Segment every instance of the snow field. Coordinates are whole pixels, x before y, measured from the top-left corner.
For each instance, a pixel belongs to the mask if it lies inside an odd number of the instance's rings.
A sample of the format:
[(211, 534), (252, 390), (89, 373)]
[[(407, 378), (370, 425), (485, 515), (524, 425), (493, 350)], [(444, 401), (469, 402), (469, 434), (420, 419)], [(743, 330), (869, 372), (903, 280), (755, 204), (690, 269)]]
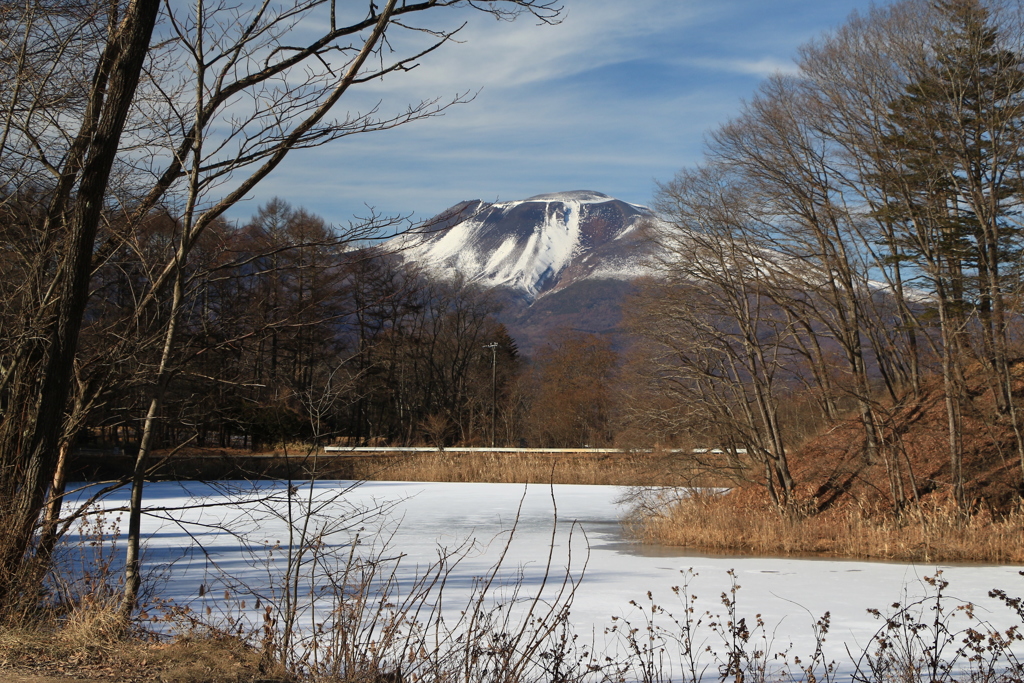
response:
[[(399, 593), (446, 552), (459, 556), (445, 586), (442, 609), (453, 621), (471, 598), (476, 581), (487, 576), (504, 551), (501, 578), (517, 584), (522, 604), (544, 585), (543, 596), (553, 601), (565, 576), (578, 583), (570, 617), (574, 629), (599, 650), (622, 648), (620, 638), (605, 632), (617, 618), (642, 626), (650, 604), (646, 595), (679, 618), (684, 611), (672, 587), (688, 584), (686, 594), (696, 596), (695, 613), (724, 614), (720, 596), (729, 593), (735, 575), (737, 612), (750, 625), (763, 618), (769, 653), (784, 651), (807, 660), (816, 646), (811, 625), (828, 611), (832, 625), (825, 644), (826, 657), (843, 662), (868, 647), (882, 623), (866, 611), (873, 607), (885, 614), (891, 603), (906, 603), (934, 591), (923, 579), (940, 571), (949, 584), (947, 605), (974, 603), (977, 617), (1003, 630), (1020, 621), (987, 593), (998, 587), (1013, 596), (1024, 594), (1024, 581), (1014, 566), (931, 566), (818, 559), (687, 556), (677, 549), (637, 547), (624, 538), (618, 520), (623, 512), (616, 502), (623, 490), (599, 486), (369, 482), (353, 487), (350, 482), (323, 482), (288, 489), (282, 482), (234, 482), (221, 485), (160, 483), (147, 485), (146, 567), (162, 581), (157, 593), (200, 610), (210, 604), (238, 612), (241, 608), (220, 595), (272, 595), (288, 560), (284, 548), (304, 529), (324, 531), (326, 542), (344, 560), (355, 535), (362, 539), (359, 551), (394, 559), (387, 571)], [(322, 582), (323, 560), (302, 577), (303, 586)], [(323, 618), (322, 609), (314, 605), (301, 616), (306, 627)], [(105, 500), (104, 506), (113, 509), (126, 503), (127, 491)], [(701, 643), (721, 647), (720, 637), (704, 628)], [(308, 508), (316, 513), (312, 525), (300, 514)], [(669, 626), (668, 616), (660, 615), (654, 623)], [(508, 584), (494, 595), (511, 595)]]

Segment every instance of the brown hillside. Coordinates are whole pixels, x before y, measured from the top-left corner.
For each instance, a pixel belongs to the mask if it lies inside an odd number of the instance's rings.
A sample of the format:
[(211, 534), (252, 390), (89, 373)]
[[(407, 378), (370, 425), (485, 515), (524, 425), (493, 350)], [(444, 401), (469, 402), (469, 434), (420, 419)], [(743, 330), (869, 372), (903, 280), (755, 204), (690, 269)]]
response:
[[(814, 501), (819, 510), (856, 504), (874, 507), (890, 507), (901, 489), (907, 501), (944, 502), (950, 497), (951, 487), (947, 414), (941, 377), (927, 380), (919, 397), (907, 396), (899, 405), (883, 404), (878, 412), (883, 429), (883, 449), (872, 463), (865, 460), (865, 442), (859, 419), (851, 419), (810, 440), (792, 455), (791, 464), (795, 479), (802, 484), (801, 493)], [(965, 492), (974, 507), (1001, 513), (1012, 509), (1021, 498), (1021, 466), (1011, 419), (996, 412), (991, 391), (985, 386), (980, 368), (975, 367), (968, 373), (962, 432)], [(1014, 391), (1019, 406), (1024, 393), (1024, 361), (1013, 366), (1017, 384)]]

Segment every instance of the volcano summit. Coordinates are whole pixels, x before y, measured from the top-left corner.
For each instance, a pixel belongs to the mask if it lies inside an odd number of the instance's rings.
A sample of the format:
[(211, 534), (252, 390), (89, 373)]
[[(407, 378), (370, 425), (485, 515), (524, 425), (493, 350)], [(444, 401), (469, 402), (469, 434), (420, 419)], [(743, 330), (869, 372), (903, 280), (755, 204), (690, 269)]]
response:
[(655, 217), (648, 208), (624, 202), (597, 192), (583, 190), (539, 195), (524, 200), (492, 203), (475, 200), (458, 204), (426, 224), (426, 228), (388, 243), (406, 259), (439, 276), (446, 277), (461, 276), (467, 281), (493, 288), (507, 288), (529, 303), (584, 280), (612, 279), (629, 281), (646, 273), (644, 262), (650, 252), (640, 227)]

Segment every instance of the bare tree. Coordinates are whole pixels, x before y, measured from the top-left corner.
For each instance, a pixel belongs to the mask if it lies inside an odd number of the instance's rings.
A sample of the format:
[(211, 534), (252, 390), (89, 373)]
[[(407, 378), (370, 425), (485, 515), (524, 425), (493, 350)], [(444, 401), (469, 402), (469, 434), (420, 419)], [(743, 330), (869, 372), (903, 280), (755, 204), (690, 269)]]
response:
[(534, 389), (527, 421), (527, 430), (532, 441), (539, 446), (570, 448), (603, 445), (612, 441), (611, 426), (614, 409), (613, 381), (617, 363), (617, 355), (608, 340), (595, 334), (568, 330), (559, 330), (552, 334), (546, 345), (535, 354)]
[[(734, 324), (777, 325), (782, 314), (787, 324), (779, 362), (794, 369), (789, 378), (811, 389), (829, 420), (839, 416), (837, 398), (852, 398), (863, 426), (865, 463), (885, 461), (897, 507), (905, 500), (898, 454), (882, 426), (883, 396), (893, 405), (916, 401), (927, 352), (940, 360), (947, 414), (952, 491), (959, 505), (966, 510), (962, 434), (964, 410), (978, 410), (966, 389), (968, 360), (979, 359), (995, 401), (994, 416), (1015, 430), (1024, 473), (1024, 437), (1013, 398), (1007, 292), (1015, 291), (1021, 232), (1017, 211), (1020, 201), (1024, 120), (1024, 79), (1020, 56), (1024, 25), (1009, 3), (974, 0), (908, 0), (854, 17), (834, 34), (803, 49), (800, 74), (770, 78), (737, 118), (712, 134), (708, 148), (709, 165), (661, 187), (662, 213), (674, 224), (677, 243), (694, 245), (704, 233), (721, 236), (712, 253), (738, 252), (707, 274), (676, 265), (682, 281), (717, 282), (717, 292), (706, 297), (721, 306), (738, 287), (727, 272), (753, 269), (757, 287), (744, 296), (772, 301), (753, 316), (741, 305), (720, 314)], [(827, 348), (839, 348), (848, 381), (833, 382)], [(747, 366), (734, 380), (758, 387), (759, 370)], [(874, 387), (873, 376), (884, 382), (885, 395)], [(697, 321), (687, 320), (682, 327), (694, 330)], [(925, 323), (934, 314), (938, 328)]]
[(921, 326), (916, 312), (926, 307), (912, 301), (904, 285), (909, 276), (930, 293), (939, 317), (939, 348), (946, 395), (950, 455), (955, 497), (963, 505), (961, 426), (966, 398), (963, 373), (964, 361), (972, 355), (982, 360), (1000, 414), (1006, 415), (1017, 436), (1018, 450), (1024, 459), (1024, 441), (1012, 395), (1008, 350), (1006, 291), (1013, 291), (1020, 230), (1015, 208), (1020, 199), (1023, 79), (1020, 64), (1022, 23), (1008, 3), (954, 0), (937, 3), (905, 2), (851, 20), (831, 38), (806, 49), (801, 64), (814, 97), (823, 103), (823, 129), (843, 150), (843, 172), (849, 192), (867, 205), (863, 249), (876, 252), (876, 267), (897, 293), (904, 327), (913, 335)]
[[(82, 320), (89, 294), (95, 241), (103, 212), (107, 187), (144, 65), (159, 7), (157, 0), (133, 0), (119, 12), (99, 14), (75, 25), (83, 29), (106, 25), (105, 44), (89, 45), (88, 53), (95, 55), (93, 77), (87, 96), (67, 110), (54, 120), (48, 108), (24, 110), (23, 90), (15, 84), (2, 108), (9, 114), (5, 131), (16, 131), (21, 150), (39, 150), (35, 163), (17, 163), (31, 174), (42, 166), (52, 174), (38, 232), (40, 241), (27, 272), (28, 290), (26, 314), (2, 363), (5, 417), (0, 434), (0, 497), (11, 514), (0, 541), (0, 603), (5, 602), (29, 545), (58, 461), (62, 426), (70, 389)], [(50, 65), (64, 58), (65, 39), (57, 39), (37, 62), (17, 62), (16, 78), (31, 81), (36, 70), (45, 73), (60, 70)], [(78, 131), (62, 150), (41, 146), (40, 137), (60, 126)], [(35, 36), (26, 32), (19, 53), (34, 52)], [(5, 136), (5, 155), (17, 156), (11, 136)], [(23, 5), (28, 21), (34, 20), (35, 2)], [(39, 130), (31, 124), (40, 117), (44, 120)]]
[[(559, 7), (549, 0), (501, 0), (480, 5), (453, 0), (371, 3), (362, 10), (322, 0), (296, 0), (239, 7), (200, 0), (190, 6), (169, 4), (155, 43), (151, 40), (161, 5), (155, 0), (132, 0), (120, 3), (56, 3), (28, 0), (3, 7), (4, 52), (1, 62), (14, 76), (2, 92), (3, 133), (0, 139), (5, 204), (36, 192), (33, 252), (23, 260), (26, 285), (18, 291), (19, 321), (5, 332), (0, 382), (4, 420), (0, 438), (0, 500), (13, 515), (0, 544), (0, 602), (10, 599), (13, 588), (8, 581), (25, 559), (55, 470), (64, 428), (82, 321), (96, 267), (106, 262), (156, 209), (171, 208), (179, 218), (171, 252), (132, 304), (133, 317), (143, 321), (155, 307), (168, 305), (162, 337), (167, 362), (159, 361), (149, 394), (155, 420), (171, 371), (187, 263), (196, 244), (229, 208), (253, 190), (293, 150), (320, 145), (355, 134), (384, 130), (441, 113), (447, 106), (467, 100), (466, 95), (420, 102), (396, 114), (380, 115), (375, 109), (332, 120), (331, 112), (345, 96), (363, 84), (414, 67), (422, 57), (454, 39), (462, 24), (447, 28), (433, 16), (465, 6), (507, 20), (526, 13), (544, 22), (558, 21)], [(65, 90), (86, 95), (53, 98)]]
[(667, 220), (656, 233), (666, 255), (659, 264), (664, 282), (642, 299), (631, 326), (656, 343), (654, 373), (661, 388), (676, 396), (682, 410), (689, 414), (690, 430), (697, 437), (735, 454), (744, 448), (763, 468), (763, 482), (774, 503), (785, 509), (794, 502), (795, 484), (788, 463), (788, 444), (779, 412), (792, 355), (793, 328), (767, 295), (767, 272), (777, 267), (759, 241), (756, 226), (748, 220), (755, 203), (738, 177), (721, 166), (712, 165), (681, 173), (670, 183), (660, 186), (656, 207)]
[(777, 76), (767, 82), (742, 115), (716, 132), (711, 147), (712, 156), (741, 176), (758, 204), (756, 218), (762, 242), (778, 254), (776, 268), (767, 270), (763, 277), (778, 282), (776, 301), (786, 307), (814, 335), (827, 335), (841, 347), (852, 382), (844, 383), (858, 407), (865, 436), (865, 458), (870, 462), (878, 455), (877, 430), (871, 407), (872, 398), (863, 339), (865, 320), (863, 301), (868, 298), (867, 269), (851, 233), (851, 213), (833, 173), (832, 145), (814, 128), (814, 112), (809, 110), (810, 100), (801, 94), (798, 82)]

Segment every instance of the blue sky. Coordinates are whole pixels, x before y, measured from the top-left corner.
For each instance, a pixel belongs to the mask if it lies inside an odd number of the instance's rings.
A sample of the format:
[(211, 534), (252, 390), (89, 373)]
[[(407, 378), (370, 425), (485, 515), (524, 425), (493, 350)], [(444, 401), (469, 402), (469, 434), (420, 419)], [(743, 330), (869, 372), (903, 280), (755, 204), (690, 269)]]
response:
[(372, 85), (348, 106), (358, 107), (379, 101), (382, 113), (399, 111), (423, 98), (479, 91), (474, 101), (452, 108), (444, 115), (388, 131), (350, 137), (318, 149), (298, 151), (258, 188), (252, 199), (234, 210), (237, 219), (250, 215), (258, 204), (275, 195), (341, 226), (373, 207), (380, 213), (409, 215), (421, 221), (464, 199), (513, 200), (543, 193), (579, 189), (596, 190), (633, 203), (649, 204), (656, 180), (669, 180), (677, 170), (699, 160), (705, 133), (736, 114), (764, 77), (775, 70), (791, 70), (799, 46), (841, 23), (852, 11), (869, 9), (868, 0), (565, 0), (565, 20), (557, 26), (538, 26), (534, 21), (498, 22), (478, 12), (466, 12), (469, 22), (458, 44), (451, 44), (422, 60), (419, 68)]

